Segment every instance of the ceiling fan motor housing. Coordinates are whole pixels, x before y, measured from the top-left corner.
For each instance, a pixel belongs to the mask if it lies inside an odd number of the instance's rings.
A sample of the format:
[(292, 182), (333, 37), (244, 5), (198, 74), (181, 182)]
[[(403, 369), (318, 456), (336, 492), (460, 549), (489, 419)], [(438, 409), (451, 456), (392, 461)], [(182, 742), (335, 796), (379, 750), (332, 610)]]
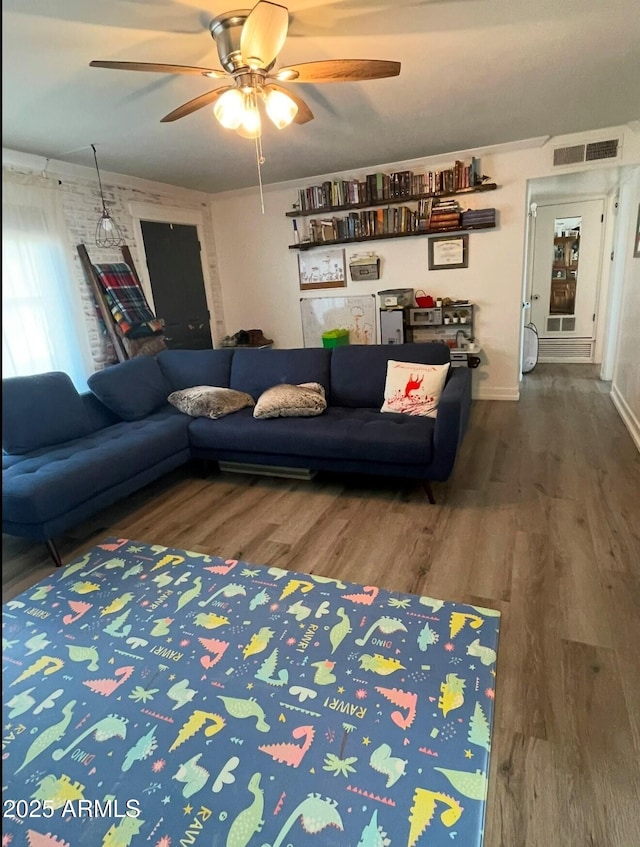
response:
[[(240, 48), (242, 29), (247, 18), (252, 10), (248, 9), (239, 9), (218, 16), (211, 20), (209, 27), (217, 48), (220, 61), (223, 68), (232, 75), (240, 69), (246, 68), (246, 64), (243, 60)], [(270, 70), (275, 64), (275, 60), (269, 65), (264, 67), (264, 71)]]

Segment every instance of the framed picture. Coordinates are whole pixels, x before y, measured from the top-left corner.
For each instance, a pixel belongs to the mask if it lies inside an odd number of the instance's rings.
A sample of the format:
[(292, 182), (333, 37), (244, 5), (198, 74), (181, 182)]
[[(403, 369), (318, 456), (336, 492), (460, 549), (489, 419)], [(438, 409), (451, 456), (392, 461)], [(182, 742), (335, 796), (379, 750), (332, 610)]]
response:
[(468, 268), (468, 233), (463, 235), (430, 237), (428, 247), (428, 264), (429, 270)]
[(301, 290), (322, 289), (346, 287), (345, 249), (335, 249), (319, 250), (308, 251), (298, 253), (299, 282)]
[(564, 269), (557, 269), (553, 271), (553, 278), (556, 279), (561, 280), (565, 280), (566, 278), (566, 270)]
[(634, 251), (633, 256), (636, 258), (640, 258), (640, 204), (639, 204), (634, 243)]

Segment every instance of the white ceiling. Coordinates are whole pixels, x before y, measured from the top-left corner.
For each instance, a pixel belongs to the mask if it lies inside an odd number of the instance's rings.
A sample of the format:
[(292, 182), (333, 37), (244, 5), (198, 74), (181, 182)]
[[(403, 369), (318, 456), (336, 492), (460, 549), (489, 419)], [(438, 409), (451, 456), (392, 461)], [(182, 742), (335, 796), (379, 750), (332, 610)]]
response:
[[(330, 0), (280, 0), (290, 11), (290, 32), (275, 67), (334, 58), (388, 59), (402, 62), (400, 77), (366, 82), (317, 85), (288, 83), (289, 87), (306, 100), (316, 117), (310, 123), (281, 130), (265, 127), (263, 181), (271, 183), (452, 152), (545, 135), (557, 135), (621, 125), (640, 118), (640, 0)], [(211, 18), (236, 6), (215, 0), (206, 9), (204, 0), (3, 0), (3, 147), (78, 164), (94, 165), (90, 144), (96, 144), (101, 169), (209, 192), (246, 187), (257, 183), (254, 143), (221, 128), (207, 107), (171, 124), (159, 120), (179, 105), (224, 83), (195, 76), (173, 76), (89, 68), (92, 59), (167, 63), (219, 67), (216, 47), (207, 28)]]

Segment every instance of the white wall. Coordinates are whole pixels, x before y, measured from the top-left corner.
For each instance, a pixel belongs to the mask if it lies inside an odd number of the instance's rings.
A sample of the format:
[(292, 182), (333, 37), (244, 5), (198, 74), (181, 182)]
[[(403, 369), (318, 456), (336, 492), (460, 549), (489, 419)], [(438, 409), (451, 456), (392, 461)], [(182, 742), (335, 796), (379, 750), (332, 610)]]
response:
[[(375, 293), (383, 289), (409, 287), (435, 295), (468, 298), (478, 305), (476, 335), (483, 349), (481, 367), (474, 372), (474, 397), (482, 399), (517, 399), (519, 395), (520, 361), (520, 335), (528, 180), (553, 174), (553, 147), (580, 142), (583, 135), (551, 139), (542, 139), (474, 151), (458, 151), (445, 156), (401, 163), (374, 164), (358, 171), (321, 175), (307, 180), (265, 187), (265, 212), (262, 216), (257, 190), (224, 193), (213, 196), (212, 211), (227, 330), (230, 334), (240, 329), (259, 327), (281, 347), (303, 346), (299, 301), (303, 297)], [(463, 207), (497, 207), (499, 223), (497, 229), (469, 233), (469, 267), (461, 270), (428, 271), (427, 249), (428, 236), (367, 242), (345, 245), (347, 260), (352, 253), (375, 250), (382, 260), (382, 275), (378, 282), (351, 282), (343, 289), (299, 292), (296, 251), (287, 249), (293, 241), (292, 221), (284, 216), (296, 201), (298, 188), (320, 183), (325, 179), (363, 177), (366, 173), (410, 168), (419, 171), (450, 167), (456, 159), (469, 160), (472, 154), (481, 157), (481, 170), (500, 186), (495, 192), (471, 194), (463, 199)], [(628, 128), (614, 128), (597, 132), (598, 138), (622, 137), (622, 162), (640, 162), (640, 138)], [(607, 165), (599, 163), (576, 167), (574, 171), (596, 169)]]
[(616, 250), (619, 261), (619, 270), (622, 281), (620, 293), (617, 344), (612, 384), (611, 397), (640, 451), (640, 257), (634, 257), (634, 248), (640, 212), (640, 166), (630, 172), (629, 179), (621, 186), (620, 199), (620, 227)]
[[(115, 353), (97, 318), (93, 298), (76, 250), (77, 245), (84, 243), (93, 262), (122, 262), (122, 255), (119, 248), (103, 249), (95, 247), (95, 230), (102, 211), (96, 169), (72, 165), (14, 151), (3, 149), (3, 169), (38, 174), (45, 172), (47, 177), (60, 182), (59, 186), (68, 230), (68, 248), (75, 272), (74, 280), (81, 297), (94, 364), (96, 371), (115, 359)], [(140, 275), (144, 278), (141, 246), (137, 241), (129, 204), (147, 204), (156, 207), (169, 207), (187, 212), (198, 212), (202, 215), (205, 249), (208, 265), (206, 276), (210, 282), (208, 299), (212, 307), (212, 335), (218, 341), (225, 335), (225, 328), (221, 289), (218, 273), (212, 222), (209, 212), (209, 195), (100, 171), (106, 204), (113, 217), (122, 231), (126, 245), (130, 247), (134, 263)]]
[[(304, 181), (265, 187), (265, 215), (261, 214), (258, 190), (231, 192), (213, 196), (108, 173), (102, 174), (107, 203), (132, 250), (135, 263), (141, 262), (128, 204), (138, 202), (205, 211), (205, 235), (210, 283), (209, 301), (214, 304), (212, 330), (216, 342), (240, 329), (260, 328), (282, 348), (303, 345), (299, 298), (327, 295), (332, 291), (299, 292), (296, 251), (287, 248), (293, 241), (292, 220), (284, 216), (297, 199), (298, 188), (330, 178), (363, 176), (372, 171), (412, 168), (418, 171), (450, 166), (457, 157), (468, 161), (472, 154), (480, 156), (482, 168), (500, 187), (494, 192), (468, 195), (469, 207), (496, 206), (499, 225), (495, 230), (472, 232), (469, 237), (469, 268), (460, 270), (427, 271), (427, 236), (346, 245), (346, 256), (372, 248), (382, 257), (382, 276), (378, 282), (348, 282), (346, 289), (334, 289), (335, 294), (359, 294), (400, 287), (421, 288), (433, 295), (467, 297), (478, 304), (476, 333), (483, 348), (483, 365), (474, 372), (474, 397), (482, 399), (517, 399), (519, 395), (521, 314), (528, 181), (559, 175), (552, 167), (552, 147), (593, 139), (587, 135), (535, 140), (409, 162), (379, 164), (342, 174), (328, 174)], [(623, 143), (619, 168), (630, 176), (621, 188), (616, 238), (620, 243), (616, 265), (608, 311), (620, 304), (617, 330), (620, 340), (611, 370), (615, 372), (612, 397), (631, 428), (637, 432), (640, 418), (640, 369), (636, 363), (640, 322), (640, 259), (632, 259), (632, 243), (640, 194), (640, 135), (625, 126), (597, 132), (599, 138), (620, 137)], [(119, 252), (100, 251), (91, 244), (101, 207), (95, 171), (3, 149), (3, 167), (59, 177), (69, 231), (69, 249), (75, 263), (77, 284), (83, 298), (96, 369), (113, 358), (98, 325), (86, 282), (74, 246), (84, 241), (94, 262), (119, 260)], [(562, 170), (578, 174), (611, 167), (606, 162)], [(268, 148), (264, 174), (268, 179)]]

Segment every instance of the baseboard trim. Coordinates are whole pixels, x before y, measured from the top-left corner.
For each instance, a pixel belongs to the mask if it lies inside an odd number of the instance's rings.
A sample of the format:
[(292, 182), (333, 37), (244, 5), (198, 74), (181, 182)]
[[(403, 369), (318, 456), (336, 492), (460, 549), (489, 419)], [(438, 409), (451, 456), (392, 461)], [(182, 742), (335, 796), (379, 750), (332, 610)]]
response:
[(636, 447), (640, 452), (640, 423), (635, 416), (624, 398), (614, 385), (611, 389), (610, 396), (613, 403), (628, 431)]
[(311, 480), (316, 475), (316, 471), (305, 468), (301, 468), (234, 462), (221, 461), (218, 463), (221, 471), (253, 475), (272, 476), (302, 480)]
[(493, 400), (516, 401), (520, 400), (520, 392), (518, 388), (484, 388), (480, 387), (473, 395), (473, 400)]

